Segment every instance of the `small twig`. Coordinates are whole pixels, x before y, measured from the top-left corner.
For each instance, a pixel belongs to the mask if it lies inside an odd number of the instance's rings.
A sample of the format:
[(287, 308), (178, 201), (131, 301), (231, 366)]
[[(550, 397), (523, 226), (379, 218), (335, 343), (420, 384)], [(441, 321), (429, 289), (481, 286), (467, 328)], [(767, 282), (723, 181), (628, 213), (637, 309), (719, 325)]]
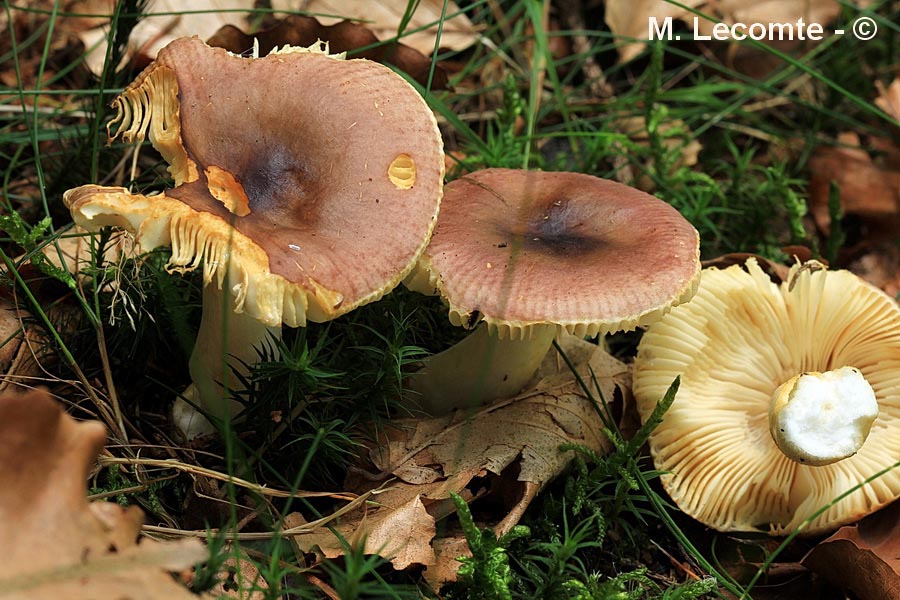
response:
[(145, 492), (151, 484), (174, 479), (178, 475), (169, 475), (171, 476), (162, 477), (150, 480), (139, 485), (122, 488), (90, 495), (86, 496), (89, 501), (101, 500), (106, 498), (113, 497), (123, 494), (131, 494)]
[(522, 497), (495, 528), (498, 539), (499, 538), (510, 532), (515, 525), (519, 522), (525, 511), (534, 499), (540, 490), (541, 486), (534, 482), (524, 481), (524, 491)]
[(35, 112), (49, 116), (55, 116), (69, 118), (93, 118), (93, 115), (83, 110), (75, 110), (60, 112), (60, 109), (55, 107), (25, 106), (18, 104), (0, 104), (0, 113), (14, 113)]
[(319, 589), (332, 600), (341, 600), (341, 599), (336, 590), (314, 575), (308, 574), (306, 576), (307, 581)]
[[(275, 429), (271, 437), (266, 444), (271, 445), (280, 437), (293, 422), (308, 406), (308, 402), (305, 400), (297, 402), (290, 412), (287, 418), (282, 420)], [(261, 447), (256, 454), (250, 456), (248, 464), (251, 469), (263, 453), (264, 447)]]
[(567, 28), (574, 33), (570, 36), (575, 54), (583, 57), (582, 68), (589, 90), (594, 97), (601, 98), (610, 98), (614, 95), (612, 87), (607, 81), (602, 68), (597, 62), (592, 52), (591, 44), (586, 35), (576, 32), (588, 30), (583, 17), (584, 9), (583, 0), (559, 0), (559, 11)]
[(291, 528), (268, 532), (257, 532), (237, 533), (229, 531), (223, 532), (217, 529), (206, 530), (184, 530), (159, 526), (147, 525), (142, 526), (142, 532), (161, 535), (169, 537), (183, 537), (206, 538), (220, 536), (227, 540), (253, 541), (267, 540), (278, 537), (307, 534), (313, 532), (335, 519), (355, 509), (366, 502), (374, 492), (370, 491), (361, 495), (338, 510), (322, 518)]
[(199, 475), (225, 482), (251, 490), (261, 495), (285, 498), (314, 497), (325, 497), (334, 499), (355, 501), (359, 496), (350, 493), (312, 492), (300, 490), (293, 492), (269, 488), (263, 485), (257, 484), (210, 469), (171, 459), (127, 458), (100, 456), (98, 462), (100, 466), (115, 465), (140, 465), (146, 467), (153, 467), (165, 469), (174, 469), (194, 475)]
[(260, 506), (248, 513), (246, 516), (239, 520), (235, 527), (235, 531), (240, 531), (246, 527), (253, 520), (258, 517), (264, 507)]
[(121, 186), (124, 180), (125, 167), (132, 158), (134, 153), (136, 153), (136, 146), (132, 145), (128, 145), (123, 155), (112, 169), (99, 183), (99, 185), (107, 185), (112, 180), (116, 185)]
[[(488, 4), (496, 22), (503, 34), (504, 39), (512, 39), (513, 33), (510, 24), (510, 20), (506, 15), (504, 10), (496, 0), (488, 0)], [(516, 55), (516, 60), (518, 64), (526, 64), (527, 62), (522, 52), (519, 44), (513, 44), (510, 49)], [(487, 38), (483, 38), (482, 43), (486, 42)]]
[(789, 94), (793, 93), (796, 89), (809, 82), (811, 78), (808, 74), (804, 74), (789, 82), (778, 96), (748, 104), (742, 107), (743, 111), (754, 112), (793, 103), (793, 101), (789, 98)]
[(758, 129), (734, 123), (723, 121), (721, 121), (717, 124), (720, 129), (728, 129), (774, 144), (778, 143), (779, 139)]
[(105, 339), (103, 324), (99, 322), (96, 326), (97, 343), (109, 398), (112, 407), (116, 425), (118, 426), (119, 438), (124, 441), (128, 440), (127, 431), (125, 427), (123, 415), (116, 390), (115, 382), (114, 382)]
[[(184, 450), (183, 448), (179, 448), (172, 443), (167, 444), (155, 443), (148, 443), (138, 443), (122, 444), (110, 443), (105, 446), (106, 451), (119, 448), (139, 451), (145, 449), (156, 449), (165, 451), (169, 451), (177, 449)], [(224, 459), (221, 455), (205, 450), (191, 449), (190, 453), (202, 455), (214, 460), (223, 461)], [(150, 415), (154, 415), (159, 416), (155, 413), (144, 413), (145, 416)], [(106, 453), (110, 456), (114, 456), (110, 453)]]
[(694, 573), (689, 564), (680, 561), (653, 540), (650, 542), (663, 554), (668, 557), (672, 564), (680, 569), (690, 578), (695, 581), (701, 580), (701, 577)]
[(756, 112), (782, 106), (787, 104), (791, 104), (792, 102), (789, 98), (782, 96), (779, 96), (745, 105), (741, 108), (744, 112)]

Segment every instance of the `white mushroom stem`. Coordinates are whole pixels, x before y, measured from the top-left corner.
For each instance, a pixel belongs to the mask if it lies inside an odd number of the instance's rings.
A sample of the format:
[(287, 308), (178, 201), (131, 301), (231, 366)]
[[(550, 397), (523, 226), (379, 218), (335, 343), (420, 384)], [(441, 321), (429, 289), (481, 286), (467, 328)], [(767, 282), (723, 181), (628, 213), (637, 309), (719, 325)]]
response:
[(423, 368), (411, 377), (409, 388), (412, 392), (411, 401), (430, 414), (441, 415), (460, 408), (471, 408), (496, 399), (514, 396), (524, 388), (533, 377), (547, 353), (557, 332), (556, 325), (534, 325), (523, 339), (501, 338), (483, 323), (472, 334), (448, 349), (425, 359)]
[(776, 444), (787, 457), (801, 463), (816, 466), (828, 465), (854, 455), (863, 445), (878, 414), (878, 405), (873, 389), (859, 370), (847, 366), (823, 373), (809, 372), (796, 375), (780, 386), (775, 392), (770, 409), (770, 430)]
[(281, 328), (268, 326), (244, 313), (235, 313), (232, 307), (232, 299), (212, 281), (204, 286), (203, 293), (201, 322), (194, 348), (190, 359), (189, 368), (193, 383), (176, 402), (173, 411), (175, 423), (188, 439), (215, 431), (210, 422), (191, 406), (191, 402), (204, 412), (219, 419), (229, 419), (240, 411), (240, 405), (229, 398), (233, 393), (244, 388), (235, 373), (248, 376), (247, 366), (259, 361), (258, 349), (281, 337)]

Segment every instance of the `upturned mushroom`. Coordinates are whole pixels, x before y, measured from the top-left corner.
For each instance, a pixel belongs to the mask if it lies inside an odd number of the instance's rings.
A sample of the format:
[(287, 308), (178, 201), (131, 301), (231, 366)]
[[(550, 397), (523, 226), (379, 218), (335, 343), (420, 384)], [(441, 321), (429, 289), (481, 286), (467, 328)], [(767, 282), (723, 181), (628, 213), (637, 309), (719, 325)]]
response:
[[(169, 44), (114, 103), (119, 113), (109, 126), (126, 141), (141, 141), (145, 135), (168, 162), (176, 187), (156, 195), (133, 194), (125, 189), (87, 185), (68, 191), (63, 198), (77, 224), (93, 231), (105, 226), (123, 227), (134, 234), (141, 251), (171, 245), (168, 268), (179, 272), (203, 267), (203, 317), (189, 366), (193, 383), (186, 396), (205, 412), (219, 418), (228, 417), (229, 407), (222, 385), (234, 390), (238, 384), (224, 362), (256, 362), (256, 348), (270, 336), (279, 336), (282, 324), (294, 327), (335, 318), (388, 293), (409, 273), (430, 237), (440, 202), (443, 173), (442, 140), (430, 109), (412, 86), (385, 66), (366, 60), (346, 60), (319, 48), (284, 47), (260, 58), (247, 58), (209, 47), (197, 38), (182, 38)], [(176, 424), (190, 435), (209, 427), (181, 403)]]
[(662, 316), (670, 307), (690, 299), (696, 288), (700, 270), (698, 233), (672, 206), (643, 192), (618, 183), (579, 173), (489, 169), (469, 174), (446, 185), (439, 219), (430, 243), (406, 285), (414, 290), (440, 295), (448, 307), (452, 324), (469, 328), (481, 323), (475, 332), (451, 348), (427, 359), (422, 370), (411, 378), (412, 400), (434, 415), (516, 394), (529, 382), (560, 329), (581, 336), (596, 336), (649, 324)]
[[(868, 483), (864, 482), (900, 459), (900, 308), (893, 299), (849, 272), (820, 270), (795, 264), (784, 283), (775, 285), (752, 258), (744, 266), (705, 270), (697, 296), (649, 327), (640, 344), (634, 370), (634, 392), (640, 414), (646, 419), (675, 377), (681, 376), (680, 388), (670, 409), (650, 438), (650, 449), (666, 490), (685, 513), (720, 531), (764, 531), (778, 536), (802, 528), (805, 534), (822, 532), (859, 519), (900, 496), (900, 470), (892, 470)], [(813, 518), (815, 512), (855, 486), (860, 487)]]

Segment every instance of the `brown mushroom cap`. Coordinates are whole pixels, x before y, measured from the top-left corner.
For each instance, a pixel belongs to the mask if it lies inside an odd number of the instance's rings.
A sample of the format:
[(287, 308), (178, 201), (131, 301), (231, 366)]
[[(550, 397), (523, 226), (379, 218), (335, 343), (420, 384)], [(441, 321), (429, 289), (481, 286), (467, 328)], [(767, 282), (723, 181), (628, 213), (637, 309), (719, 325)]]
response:
[(208, 46), (195, 37), (172, 41), (117, 101), (119, 115), (113, 124), (125, 140), (141, 139), (145, 132), (169, 163), (177, 186), (158, 196), (133, 195), (120, 188), (83, 187), (66, 193), (66, 202), (78, 222), (87, 227), (109, 224), (130, 226), (144, 249), (172, 242), (174, 267), (194, 268), (205, 257), (206, 279), (225, 279), (225, 263), (232, 261), (235, 302), (270, 325), (283, 318), (290, 325), (304, 324), (306, 317), (325, 321), (384, 295), (409, 272), (430, 236), (440, 202), (444, 163), (441, 138), (433, 115), (417, 91), (385, 66), (366, 60), (340, 60), (320, 52), (287, 48), (260, 58), (244, 58)]
[[(778, 535), (795, 530), (816, 511), (900, 459), (900, 307), (887, 295), (847, 271), (814, 271), (794, 266), (786, 282), (776, 286), (752, 258), (746, 268), (705, 269), (697, 295), (650, 327), (641, 342), (634, 369), (634, 392), (639, 412), (645, 420), (677, 375), (682, 379), (674, 402), (650, 438), (650, 448), (663, 485), (681, 510), (713, 528), (724, 531), (762, 531)], [(859, 370), (874, 390), (879, 412), (866, 441), (855, 455), (821, 467), (792, 461), (779, 450), (770, 433), (769, 411), (776, 389), (799, 373), (832, 370), (848, 366)], [(810, 522), (804, 533), (822, 532), (859, 519), (900, 497), (900, 469), (894, 469), (850, 494)]]
[(539, 323), (561, 325), (573, 333), (593, 335), (632, 328), (655, 320), (671, 306), (692, 297), (700, 273), (698, 232), (670, 205), (634, 188), (588, 175), (574, 173), (487, 169), (463, 177), (446, 185), (439, 222), (419, 266), (449, 305), (452, 322), (469, 325), (480, 318), (513, 338)]

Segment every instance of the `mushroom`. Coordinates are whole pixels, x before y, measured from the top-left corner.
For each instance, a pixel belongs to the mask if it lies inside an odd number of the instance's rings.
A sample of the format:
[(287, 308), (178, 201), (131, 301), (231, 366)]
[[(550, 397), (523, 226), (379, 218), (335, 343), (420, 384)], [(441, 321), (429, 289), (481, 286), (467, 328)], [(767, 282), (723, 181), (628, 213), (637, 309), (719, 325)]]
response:
[[(126, 141), (142, 139), (145, 133), (167, 161), (177, 187), (156, 195), (133, 194), (124, 189), (89, 185), (67, 191), (63, 197), (77, 224), (94, 231), (104, 226), (118, 226), (133, 232), (142, 251), (171, 245), (168, 269), (182, 271), (204, 268), (203, 316), (190, 363), (193, 386), (187, 394), (203, 411), (222, 419), (230, 412), (221, 384), (234, 391), (239, 382), (224, 369), (226, 359), (249, 363), (257, 361), (256, 347), (280, 333), (282, 323), (293, 327), (329, 320), (384, 296), (409, 273), (428, 241), (440, 203), (444, 164), (441, 137), (430, 109), (412, 86), (385, 66), (366, 60), (344, 60), (314, 46), (308, 49), (284, 46), (261, 58), (245, 58), (208, 46), (196, 38), (181, 38), (168, 45), (115, 102), (118, 114), (111, 124)], [(179, 427), (190, 435), (208, 428), (180, 405)]]
[[(777, 536), (803, 528), (804, 534), (819, 533), (856, 520), (900, 497), (900, 470), (894, 470), (868, 483), (864, 482), (900, 459), (900, 308), (894, 300), (848, 271), (817, 270), (809, 263), (792, 267), (786, 280), (777, 286), (752, 258), (744, 266), (705, 269), (695, 298), (649, 327), (640, 344), (634, 368), (634, 392), (641, 417), (646, 419), (677, 375), (682, 381), (672, 405), (650, 438), (650, 448), (663, 485), (682, 511), (720, 531), (764, 531)], [(816, 516), (815, 512), (855, 486), (861, 486)]]
[(645, 325), (660, 318), (671, 306), (687, 300), (694, 294), (700, 270), (698, 232), (670, 205), (634, 188), (584, 174), (487, 168), (446, 184), (440, 216), (432, 240), (406, 284), (413, 290), (440, 295), (448, 306), (452, 324), (470, 328), (482, 322), (475, 332), (451, 348), (426, 359), (422, 370), (413, 376), (409, 385), (421, 407), (434, 414), (516, 394), (530, 381), (560, 328), (580, 336), (595, 336)]

